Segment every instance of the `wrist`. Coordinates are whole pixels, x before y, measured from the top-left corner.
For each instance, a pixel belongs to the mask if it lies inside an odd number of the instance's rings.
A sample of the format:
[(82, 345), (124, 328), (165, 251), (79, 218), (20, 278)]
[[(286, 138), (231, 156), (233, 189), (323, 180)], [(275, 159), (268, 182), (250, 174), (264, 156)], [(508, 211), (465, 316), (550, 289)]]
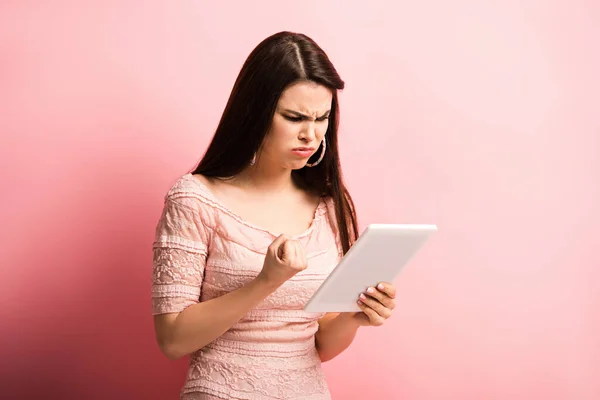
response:
[(356, 330), (362, 326), (360, 322), (355, 316), (356, 313), (352, 312), (342, 312), (337, 315), (335, 319), (339, 321), (342, 325), (343, 324), (348, 327)]
[(257, 288), (258, 290), (266, 292), (269, 294), (275, 291), (281, 284), (274, 283), (267, 278), (267, 277), (262, 274), (259, 274), (252, 282), (251, 280), (251, 285)]

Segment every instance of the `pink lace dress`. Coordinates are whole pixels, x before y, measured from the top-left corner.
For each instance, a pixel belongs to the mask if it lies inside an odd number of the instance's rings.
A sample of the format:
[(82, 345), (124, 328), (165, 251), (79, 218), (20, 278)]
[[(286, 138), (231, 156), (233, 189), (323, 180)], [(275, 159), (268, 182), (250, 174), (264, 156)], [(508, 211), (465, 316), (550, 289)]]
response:
[[(321, 314), (303, 312), (303, 306), (339, 261), (340, 254), (331, 199), (323, 199), (317, 208), (311, 226), (297, 237), (307, 251), (308, 267), (283, 285), (219, 338), (191, 355), (186, 379), (181, 392), (181, 399), (328, 399), (330, 395), (315, 346), (315, 336)], [(198, 302), (213, 299), (242, 286), (257, 276), (262, 267), (267, 248), (277, 235), (243, 220), (221, 204), (208, 188), (189, 173), (177, 180), (166, 195), (164, 209), (157, 226), (153, 252), (152, 314), (179, 312)]]

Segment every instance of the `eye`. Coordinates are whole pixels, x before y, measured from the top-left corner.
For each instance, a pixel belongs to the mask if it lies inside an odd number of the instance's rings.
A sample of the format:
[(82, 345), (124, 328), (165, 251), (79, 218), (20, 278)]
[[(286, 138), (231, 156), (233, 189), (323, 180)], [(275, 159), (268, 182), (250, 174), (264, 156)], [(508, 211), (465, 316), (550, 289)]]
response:
[(301, 117), (291, 117), (293, 116), (284, 115), (284, 118), (292, 122), (299, 122), (303, 120), (303, 118)]
[(323, 122), (329, 119), (329, 118), (328, 114), (327, 116), (319, 117), (321, 118), (316, 119), (316, 121), (321, 122)]

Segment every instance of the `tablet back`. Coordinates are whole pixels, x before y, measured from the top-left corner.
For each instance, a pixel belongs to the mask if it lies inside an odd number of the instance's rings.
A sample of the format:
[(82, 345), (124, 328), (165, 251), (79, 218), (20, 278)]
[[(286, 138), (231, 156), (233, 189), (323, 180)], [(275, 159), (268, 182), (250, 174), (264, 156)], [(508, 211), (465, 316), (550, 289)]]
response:
[(437, 225), (387, 224), (371, 224), (367, 228), (307, 303), (304, 310), (308, 312), (352, 312), (361, 311), (357, 304), (358, 296), (370, 286), (375, 286), (380, 282), (393, 282), (401, 270), (417, 252), (427, 240), (431, 234), (437, 231)]

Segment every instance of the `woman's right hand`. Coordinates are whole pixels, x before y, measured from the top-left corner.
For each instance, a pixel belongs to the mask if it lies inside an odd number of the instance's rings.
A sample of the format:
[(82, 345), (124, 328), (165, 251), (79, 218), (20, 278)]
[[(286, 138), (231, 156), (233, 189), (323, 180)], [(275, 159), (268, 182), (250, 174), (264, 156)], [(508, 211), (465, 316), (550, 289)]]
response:
[(285, 235), (281, 235), (272, 242), (268, 248), (264, 263), (263, 268), (258, 277), (262, 279), (270, 286), (278, 287), (295, 275), (299, 272), (307, 268), (307, 259), (305, 250), (298, 241), (290, 239)]

